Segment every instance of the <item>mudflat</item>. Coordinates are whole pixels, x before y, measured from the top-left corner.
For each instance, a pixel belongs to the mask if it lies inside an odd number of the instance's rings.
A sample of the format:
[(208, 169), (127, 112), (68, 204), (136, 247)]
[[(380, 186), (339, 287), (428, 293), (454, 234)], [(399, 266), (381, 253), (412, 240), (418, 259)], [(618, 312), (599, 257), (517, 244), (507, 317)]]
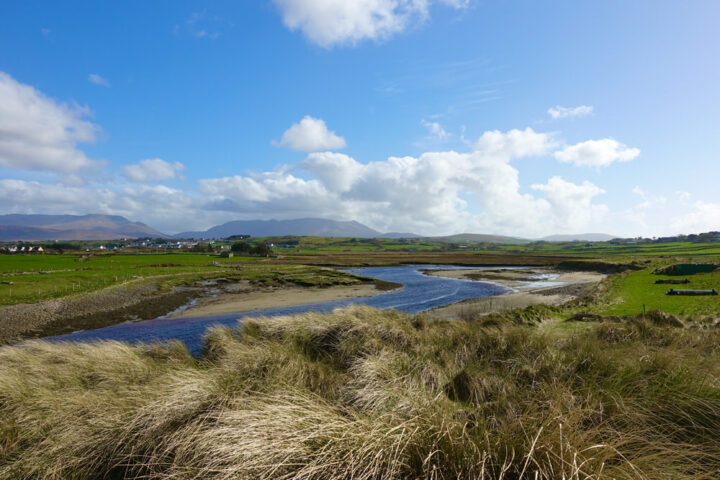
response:
[(528, 285), (528, 282), (538, 281), (538, 276), (545, 275), (558, 275), (557, 279), (553, 278), (552, 282), (576, 283), (599, 282), (607, 276), (596, 272), (570, 272), (544, 268), (515, 268), (509, 269), (495, 268), (493, 269), (470, 269), (426, 270), (422, 272), (428, 275), (459, 279), (490, 282), (516, 289), (533, 289), (532, 285)]
[[(514, 290), (510, 293), (495, 296), (472, 299), (432, 310), (427, 315), (432, 318), (461, 318), (471, 315), (481, 315), (528, 307), (535, 304), (561, 305), (588, 295), (599, 282), (605, 279), (607, 275), (595, 272), (567, 272), (550, 269), (533, 268), (523, 269), (500, 269), (426, 270), (425, 274), (450, 278), (489, 282), (505, 286)], [(553, 278), (552, 282), (563, 282), (563, 285), (538, 287), (532, 284), (538, 275), (556, 274), (558, 278)]]
[(177, 318), (245, 312), (256, 310), (324, 302), (351, 298), (370, 297), (380, 292), (371, 284), (361, 284), (363, 285), (339, 286), (324, 288), (290, 287), (265, 289), (252, 289), (245, 291), (220, 293), (216, 296), (199, 298), (196, 303), (188, 308), (168, 316), (172, 318)]

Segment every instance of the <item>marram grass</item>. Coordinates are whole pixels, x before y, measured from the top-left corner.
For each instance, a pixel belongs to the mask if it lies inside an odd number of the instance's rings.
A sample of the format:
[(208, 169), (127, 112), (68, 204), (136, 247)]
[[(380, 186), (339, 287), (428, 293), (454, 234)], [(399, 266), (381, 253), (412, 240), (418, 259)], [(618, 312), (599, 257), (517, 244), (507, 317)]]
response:
[(515, 325), (484, 326), (479, 322), (426, 321), (421, 317), (354, 306), (328, 315), (311, 314), (249, 321), (240, 329), (217, 328), (208, 333), (203, 358), (195, 361), (180, 344), (132, 347), (114, 342), (79, 345), (38, 342), (0, 349), (0, 479), (456, 479), (720, 479), (720, 331), (661, 327), (641, 321), (598, 325), (578, 333), (555, 334)]

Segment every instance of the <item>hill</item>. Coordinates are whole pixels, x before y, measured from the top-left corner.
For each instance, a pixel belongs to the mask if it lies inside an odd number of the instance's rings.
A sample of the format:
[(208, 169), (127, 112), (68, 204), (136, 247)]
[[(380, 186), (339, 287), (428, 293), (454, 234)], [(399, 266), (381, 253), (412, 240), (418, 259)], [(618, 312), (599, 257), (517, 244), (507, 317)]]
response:
[(400, 239), (411, 239), (422, 238), (422, 236), (413, 233), (405, 232), (390, 232), (381, 234), (377, 238)]
[(551, 242), (562, 242), (581, 241), (602, 242), (611, 240), (618, 237), (602, 233), (582, 233), (580, 234), (562, 234), (547, 236), (540, 239), (541, 240)]
[(160, 237), (166, 237), (166, 235), (140, 222), (133, 222), (121, 216), (93, 214), (85, 215), (38, 215), (11, 214), (7, 215), (0, 215), (0, 241), (14, 241), (19, 240), (30, 241), (53, 240), (103, 240), (121, 238)]
[(497, 235), (487, 234), (464, 233), (447, 236), (433, 237), (428, 237), (433, 240), (451, 243), (465, 242), (490, 243), (513, 244), (522, 244), (529, 243), (529, 240), (513, 237)]
[(223, 238), (233, 235), (250, 235), (256, 237), (285, 236), (291, 235), (297, 236), (348, 237), (370, 238), (379, 237), (381, 233), (355, 221), (339, 221), (316, 218), (303, 218), (305, 219), (281, 220), (241, 220), (228, 222), (224, 224), (216, 226), (204, 231), (191, 231), (179, 233), (174, 237), (181, 238), (196, 238), (200, 239)]

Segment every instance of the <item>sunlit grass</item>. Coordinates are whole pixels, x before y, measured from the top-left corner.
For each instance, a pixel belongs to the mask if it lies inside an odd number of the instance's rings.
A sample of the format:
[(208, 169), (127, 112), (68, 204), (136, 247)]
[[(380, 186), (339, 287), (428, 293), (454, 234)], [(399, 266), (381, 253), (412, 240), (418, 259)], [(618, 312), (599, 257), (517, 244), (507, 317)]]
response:
[(181, 345), (134, 347), (112, 342), (89, 345), (55, 345), (39, 342), (0, 350), (0, 479), (67, 478), (243, 479), (270, 478), (326, 479), (357, 478), (603, 479), (620, 478), (712, 479), (720, 470), (720, 330), (693, 331), (656, 326), (642, 320), (594, 325), (581, 332), (543, 330), (500, 322), (428, 322), (421, 317), (357, 307), (325, 315), (315, 314), (249, 321), (240, 330), (217, 328), (209, 332), (203, 359), (193, 360)]
[(361, 284), (358, 277), (334, 270), (298, 265), (265, 264), (253, 257), (222, 258), (205, 254), (178, 253), (171, 254), (113, 255), (37, 255), (33, 256), (9, 255), (0, 255), (0, 283), (0, 305), (34, 302), (71, 295), (90, 292), (125, 283), (154, 282), (165, 288), (180, 284), (189, 284), (202, 279), (228, 278), (237, 281), (246, 280), (264, 286), (289, 285), (320, 286)]

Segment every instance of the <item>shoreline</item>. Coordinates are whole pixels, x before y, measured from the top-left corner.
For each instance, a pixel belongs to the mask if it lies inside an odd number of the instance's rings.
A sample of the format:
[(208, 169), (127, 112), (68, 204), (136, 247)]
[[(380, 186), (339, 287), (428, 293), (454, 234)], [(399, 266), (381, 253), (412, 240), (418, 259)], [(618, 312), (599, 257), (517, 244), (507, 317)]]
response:
[(290, 306), (311, 304), (351, 298), (359, 298), (370, 297), (383, 292), (373, 284), (361, 284), (348, 286), (335, 286), (324, 288), (292, 287), (265, 289), (249, 289), (232, 292), (221, 292), (216, 295), (197, 298), (194, 304), (173, 313), (168, 314), (165, 318), (184, 318), (211, 315), (242, 313), (251, 311)]
[(190, 285), (177, 285), (165, 290), (155, 281), (148, 279), (115, 285), (99, 290), (43, 301), (0, 306), (0, 345), (12, 344), (25, 340), (43, 338), (85, 330), (92, 330), (126, 322), (142, 321), (162, 317), (171, 318), (230, 313), (240, 313), (253, 310), (372, 296), (401, 286), (391, 282), (373, 281), (352, 285), (336, 285), (325, 287), (298, 286), (276, 287), (265, 287), (254, 285), (244, 279), (225, 284), (214, 278), (197, 281)]
[[(264, 309), (325, 302), (344, 299), (371, 297), (384, 291), (403, 287), (401, 285), (368, 278), (367, 283), (324, 287), (310, 286), (296, 286), (262, 287), (243, 280), (226, 283), (213, 279), (198, 281), (191, 285), (178, 285), (168, 289), (160, 288), (158, 282), (149, 279), (112, 286), (102, 290), (28, 304), (19, 304), (0, 307), (0, 315), (4, 328), (0, 335), (0, 344), (6, 344), (30, 338), (38, 338), (98, 328), (128, 321), (137, 321), (160, 317), (173, 318), (239, 313)], [(469, 299), (426, 312), (430, 317), (454, 318), (471, 308), (482, 314), (523, 307), (538, 303), (559, 305), (586, 295), (605, 275), (587, 272), (561, 272), (544, 267), (496, 268), (453, 270), (421, 270), (424, 274), (473, 281), (485, 281), (510, 288), (513, 292), (491, 297)], [(528, 281), (544, 281), (527, 277), (548, 274), (559, 275), (546, 280), (565, 282), (562, 286), (533, 287)]]
[[(472, 316), (481, 316), (540, 304), (545, 305), (558, 306), (587, 296), (607, 275), (594, 272), (569, 272), (550, 269), (500, 269), (444, 270), (427, 270), (422, 273), (428, 275), (490, 283), (503, 286), (512, 290), (508, 293), (487, 297), (473, 298), (431, 310), (425, 313), (431, 318), (454, 319), (465, 319)], [(533, 286), (532, 282), (539, 281), (554, 282), (563, 282), (559, 285)], [(551, 279), (531, 278), (539, 275), (558, 275)]]

